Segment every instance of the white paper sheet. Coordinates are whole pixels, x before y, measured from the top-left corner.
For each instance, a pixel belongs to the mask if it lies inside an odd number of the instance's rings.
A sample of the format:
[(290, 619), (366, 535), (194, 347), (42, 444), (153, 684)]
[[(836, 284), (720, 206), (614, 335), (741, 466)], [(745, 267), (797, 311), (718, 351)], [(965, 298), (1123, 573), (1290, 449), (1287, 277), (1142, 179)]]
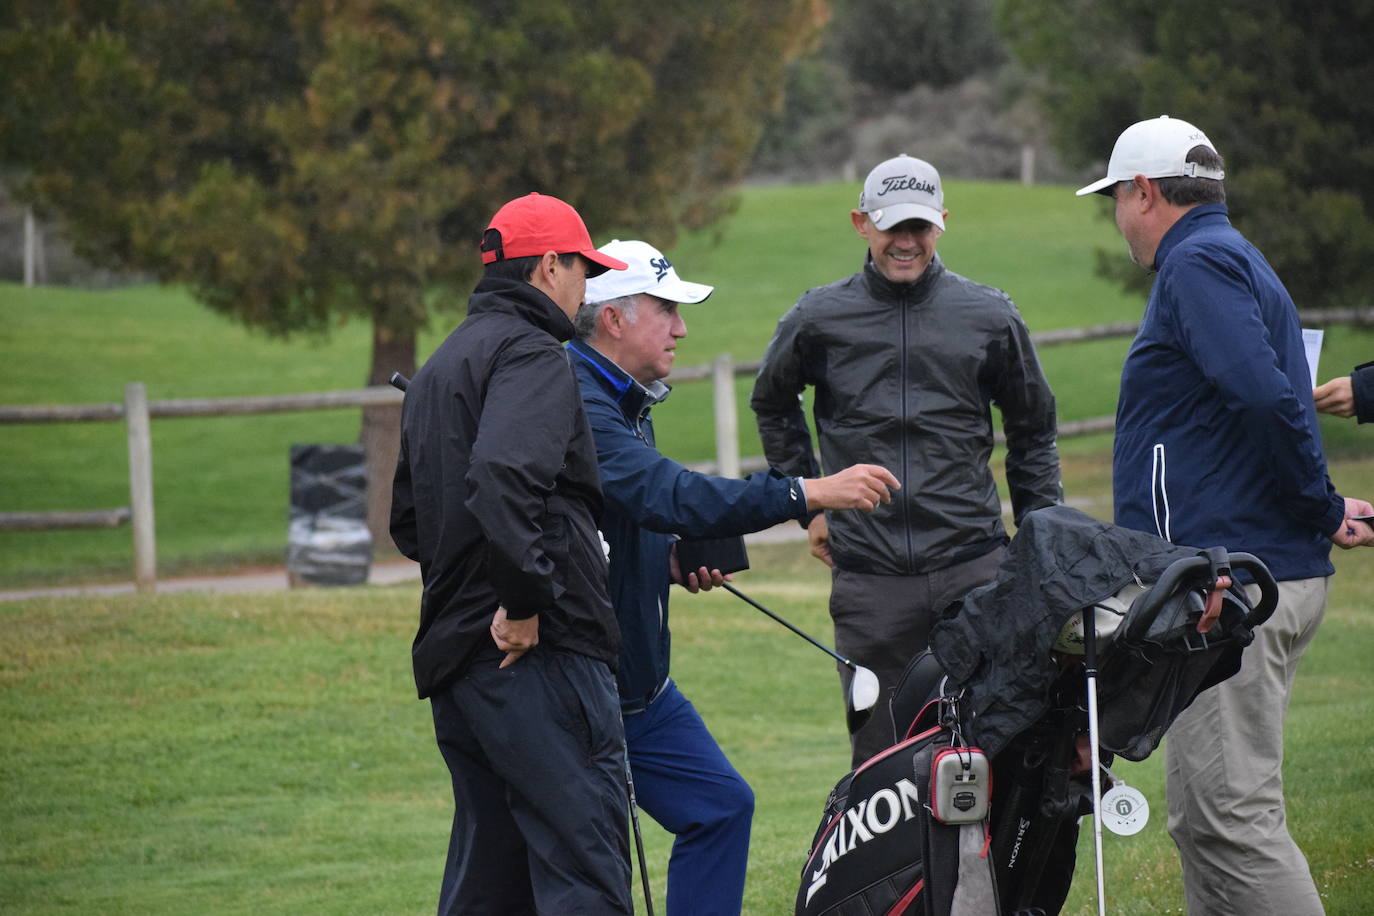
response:
[(1302, 333), (1307, 363), (1309, 367), (1311, 378), (1311, 384), (1313, 388), (1317, 387), (1318, 371), (1318, 363), (1324, 335), (1324, 329), (1303, 329)]

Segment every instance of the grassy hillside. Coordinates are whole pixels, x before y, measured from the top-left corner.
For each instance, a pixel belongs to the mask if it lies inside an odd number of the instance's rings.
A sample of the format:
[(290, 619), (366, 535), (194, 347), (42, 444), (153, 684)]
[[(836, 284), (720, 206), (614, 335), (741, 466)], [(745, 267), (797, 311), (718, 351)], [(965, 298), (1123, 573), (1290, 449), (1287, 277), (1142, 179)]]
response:
[[(358, 322), (341, 325), (328, 339), (274, 340), (250, 333), (193, 302), (182, 289), (140, 287), (104, 292), (0, 286), (0, 403), (18, 404), (120, 401), (126, 382), (143, 381), (152, 399), (306, 392), (359, 387), (368, 363), (369, 330)], [(162, 574), (280, 559), (285, 544), (290, 444), (356, 440), (356, 409), (249, 417), (157, 420), (153, 425), (158, 551)], [(743, 361), (760, 357), (778, 318), (803, 291), (859, 269), (864, 249), (847, 221), (857, 188), (836, 184), (745, 189), (737, 213), (709, 232), (684, 238), (669, 252), (684, 277), (718, 286), (710, 301), (685, 309), (690, 335), (679, 349), (678, 366), (702, 364), (724, 350)], [(1076, 199), (1069, 188), (950, 181), (946, 193), (952, 216), (939, 248), (949, 268), (1009, 291), (1034, 330), (1136, 318), (1142, 303), (1092, 275), (1093, 250), (1122, 246), (1099, 201)], [(122, 423), (0, 427), (0, 511), (104, 508), (127, 505), (127, 456)], [(0, 587), (129, 575), (130, 531), (120, 530), (0, 534)], [(1111, 413), (1125, 340), (1044, 349), (1042, 357), (1065, 419)], [(655, 417), (663, 450), (687, 461), (714, 457), (709, 384), (684, 382)], [(1374, 334), (1330, 329), (1322, 374), (1343, 372), (1374, 353)], [(1329, 421), (1324, 428), (1335, 452), (1355, 453), (1370, 434), (1348, 422)], [(737, 383), (743, 454), (760, 452), (747, 403), (748, 378)], [(1065, 443), (1065, 451), (1094, 466), (1108, 440), (1100, 437), (1087, 443)], [(421, 342), (420, 353), (428, 354), (457, 320), (441, 317)]]

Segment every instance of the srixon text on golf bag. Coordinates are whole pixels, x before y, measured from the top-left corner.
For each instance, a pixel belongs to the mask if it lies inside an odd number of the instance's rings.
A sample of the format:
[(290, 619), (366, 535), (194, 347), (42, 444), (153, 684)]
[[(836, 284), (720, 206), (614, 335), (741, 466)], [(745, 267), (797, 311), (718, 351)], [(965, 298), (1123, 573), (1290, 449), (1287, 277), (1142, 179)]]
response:
[[(796, 906), (797, 914), (859, 914), (925, 911), (928, 897), (936, 912), (949, 912), (957, 893), (970, 905), (981, 899), (988, 912), (995, 912), (992, 872), (986, 850), (987, 770), (967, 767), (968, 761), (982, 761), (981, 751), (961, 747), (956, 732), (947, 726), (955, 719), (944, 700), (930, 703), (913, 724), (908, 738), (871, 759), (841, 780), (832, 791), (803, 873)], [(954, 765), (960, 791), (932, 793), (933, 781), (952, 768), (939, 765), (945, 757)], [(964, 772), (982, 775), (969, 781), (973, 790), (965, 792)], [(937, 796), (945, 794), (950, 810), (942, 811)]]

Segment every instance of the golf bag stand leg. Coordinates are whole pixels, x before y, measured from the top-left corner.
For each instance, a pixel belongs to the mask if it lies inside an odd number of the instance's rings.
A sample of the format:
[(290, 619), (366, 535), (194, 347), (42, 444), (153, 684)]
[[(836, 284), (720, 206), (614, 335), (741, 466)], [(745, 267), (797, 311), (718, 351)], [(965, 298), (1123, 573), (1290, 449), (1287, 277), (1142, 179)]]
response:
[(1097, 666), (1095, 620), (1094, 607), (1083, 609), (1084, 650), (1090, 751), (1094, 841), (1096, 872), (1096, 888), (1099, 916), (1105, 916), (1106, 912), (1102, 835), (1102, 825), (1100, 813), (1102, 793), (1097, 696)]

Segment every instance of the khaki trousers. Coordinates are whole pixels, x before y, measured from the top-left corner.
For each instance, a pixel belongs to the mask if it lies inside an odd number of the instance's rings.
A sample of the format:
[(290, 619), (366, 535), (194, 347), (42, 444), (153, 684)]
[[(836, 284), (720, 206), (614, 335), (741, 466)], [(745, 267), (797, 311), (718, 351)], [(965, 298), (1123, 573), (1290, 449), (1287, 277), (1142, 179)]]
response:
[[(1245, 650), (1240, 672), (1198, 696), (1168, 730), (1166, 745), (1166, 781), (1169, 832), (1180, 852), (1188, 914), (1192, 916), (1306, 916), (1324, 913), (1306, 860), (1287, 830), (1282, 780), (1283, 728), (1299, 660), (1314, 636), (1324, 615), (1329, 578), (1279, 582), (1280, 602), (1272, 617), (1257, 629), (1254, 643)], [(1259, 593), (1253, 586), (1248, 589), (1253, 600)]]

